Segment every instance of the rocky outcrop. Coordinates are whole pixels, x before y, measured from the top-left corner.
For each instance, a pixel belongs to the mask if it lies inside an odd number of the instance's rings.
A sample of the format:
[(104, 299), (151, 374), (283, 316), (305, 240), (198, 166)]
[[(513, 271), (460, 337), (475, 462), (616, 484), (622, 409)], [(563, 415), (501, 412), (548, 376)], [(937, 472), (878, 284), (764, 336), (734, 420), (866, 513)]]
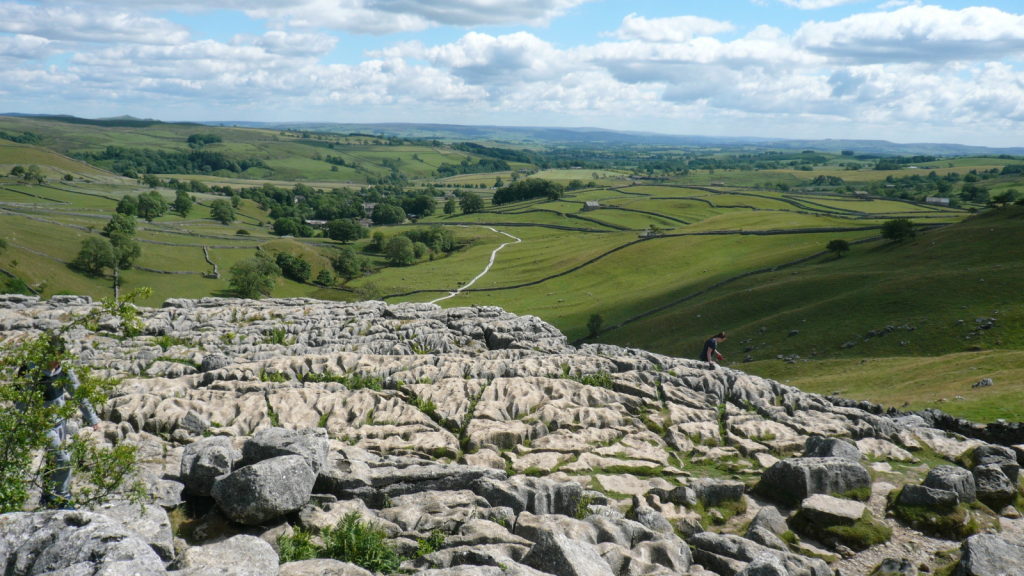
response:
[[(405, 557), (402, 571), (419, 574), (520, 575), (682, 574), (832, 576), (833, 570), (791, 531), (829, 539), (838, 552), (846, 528), (878, 528), (880, 504), (833, 499), (833, 495), (868, 498), (873, 484), (865, 466), (884, 471), (888, 461), (910, 463), (925, 446), (950, 464), (921, 472), (897, 497), (905, 509), (949, 508), (949, 502), (1006, 501), (1019, 473), (1018, 453), (931, 428), (932, 418), (892, 414), (870, 404), (827, 398), (723, 367), (608, 345), (570, 346), (562, 334), (539, 319), (488, 307), (441, 309), (435, 305), (325, 302), (306, 299), (253, 301), (209, 298), (167, 301), (161, 309), (139, 309), (146, 331), (132, 339), (113, 338), (114, 323), (72, 333), (72, 350), (96, 375), (121, 382), (102, 411), (101, 429), (80, 432), (106, 444), (129, 442), (138, 448), (142, 476), (157, 497), (142, 510), (118, 503), (95, 511), (22, 513), (0, 516), (0, 568), (11, 574), (278, 574), (367, 574), (362, 567), (324, 558), (278, 565), (277, 537), (300, 532), (314, 535), (356, 514), (383, 534), (386, 544)], [(89, 299), (0, 297), (0, 341), (34, 334), (92, 306)], [(166, 512), (184, 500), (197, 516), (188, 524), (188, 542), (172, 537)], [(976, 574), (999, 541), (964, 543), (964, 574)], [(909, 523), (901, 529), (912, 538), (923, 538)]]

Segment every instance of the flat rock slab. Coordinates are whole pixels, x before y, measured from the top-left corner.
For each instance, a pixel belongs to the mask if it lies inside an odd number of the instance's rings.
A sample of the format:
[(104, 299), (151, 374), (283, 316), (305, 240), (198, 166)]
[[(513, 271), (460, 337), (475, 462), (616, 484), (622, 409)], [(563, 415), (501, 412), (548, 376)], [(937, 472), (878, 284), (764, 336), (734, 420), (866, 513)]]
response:
[(820, 526), (851, 525), (861, 519), (867, 509), (863, 503), (820, 494), (816, 494), (806, 499), (801, 503), (801, 511), (807, 519)]

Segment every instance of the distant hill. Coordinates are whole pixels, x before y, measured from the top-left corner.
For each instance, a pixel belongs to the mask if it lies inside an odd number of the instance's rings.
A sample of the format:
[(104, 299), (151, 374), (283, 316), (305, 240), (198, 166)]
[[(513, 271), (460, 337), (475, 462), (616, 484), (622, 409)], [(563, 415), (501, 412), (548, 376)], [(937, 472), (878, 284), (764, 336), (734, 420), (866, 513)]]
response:
[(773, 138), (674, 135), (646, 132), (618, 131), (596, 128), (473, 126), (405, 123), (357, 124), (300, 122), (280, 123), (240, 122), (203, 122), (203, 124), (257, 128), (301, 130), (346, 133), (359, 132), (419, 138), (435, 138), (445, 140), (481, 140), (504, 141), (522, 144), (539, 143), (619, 144), (623, 145), (642, 144), (652, 145), (733, 148), (751, 146), (798, 150), (811, 149), (822, 152), (836, 152), (851, 150), (859, 153), (954, 156), (975, 155), (1024, 155), (1024, 147), (1000, 148), (944, 143), (895, 143), (883, 140), (797, 140)]

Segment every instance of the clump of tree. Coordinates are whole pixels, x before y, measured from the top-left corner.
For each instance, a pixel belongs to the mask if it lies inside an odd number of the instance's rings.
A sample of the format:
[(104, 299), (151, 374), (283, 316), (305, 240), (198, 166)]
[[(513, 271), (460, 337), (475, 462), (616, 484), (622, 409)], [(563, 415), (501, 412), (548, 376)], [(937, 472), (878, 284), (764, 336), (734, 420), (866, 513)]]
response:
[(229, 201), (219, 199), (211, 202), (210, 206), (212, 218), (222, 224), (227, 225), (235, 220), (235, 209)]
[(200, 134), (193, 134), (188, 137), (187, 141), (190, 146), (194, 148), (201, 148), (206, 145), (215, 143), (219, 143), (223, 141), (221, 136), (214, 134)]
[(182, 190), (178, 190), (176, 193), (176, 197), (173, 206), (174, 211), (183, 218), (186, 218), (191, 211), (193, 204), (192, 197), (186, 192)]
[(445, 215), (450, 215), (448, 216), (454, 215), (457, 208), (457, 201), (453, 198), (449, 198), (445, 203), (443, 211)]
[(841, 258), (843, 253), (850, 251), (850, 244), (845, 240), (837, 239), (829, 242), (826, 247), (826, 250), (836, 255), (837, 258)]
[(401, 235), (397, 235), (388, 240), (384, 248), (385, 257), (393, 264), (399, 266), (407, 266), (413, 264), (417, 259), (413, 243), (408, 237)]
[(290, 236), (307, 238), (313, 236), (315, 232), (313, 228), (307, 224), (302, 219), (295, 217), (288, 217), (284, 218), (279, 218), (274, 221), (273, 228), (274, 233), (280, 236)]
[(20, 177), (21, 180), (25, 182), (35, 182), (41, 184), (45, 182), (45, 174), (39, 166), (35, 165), (30, 165), (27, 169), (23, 166), (17, 165), (10, 171), (9, 175), (13, 177)]
[(528, 178), (513, 183), (496, 191), (492, 199), (492, 204), (496, 206), (526, 200), (545, 197), (551, 200), (557, 200), (564, 194), (565, 188), (560, 184), (540, 179)]
[(483, 210), (484, 206), (483, 200), (478, 194), (471, 192), (463, 192), (460, 198), (459, 203), (461, 209), (464, 214), (471, 214)]
[[(97, 330), (101, 316), (111, 315), (119, 319), (121, 336), (127, 338), (138, 336), (143, 327), (133, 303), (136, 299), (149, 297), (150, 289), (139, 289), (123, 297), (103, 300), (99, 306), (88, 313), (62, 321), (59, 327), (3, 347), (0, 353), (0, 405), (5, 407), (0, 413), (0, 514), (23, 510), (32, 492), (45, 490), (52, 464), (47, 458), (35, 459), (36, 454), (52, 447), (48, 434), (56, 423), (73, 418), (84, 400), (97, 407), (104, 404), (116, 383), (92, 377), (87, 366), (77, 366), (75, 370), (81, 384), (74, 392), (72, 401), (59, 405), (46, 402), (40, 383), (45, 377), (43, 372), (55, 364), (66, 366), (74, 365), (78, 357), (68, 351), (67, 338), (72, 331), (82, 329)], [(78, 472), (75, 477), (76, 487), (69, 502), (51, 503), (83, 507), (100, 505), (116, 497), (140, 504), (147, 496), (146, 484), (138, 479), (137, 446), (130, 443), (119, 443), (112, 446), (98, 444), (88, 435), (74, 435), (65, 440), (59, 448), (70, 453), (73, 467)]]
[(414, 244), (420, 243), (434, 252), (439, 253), (450, 253), (458, 250), (458, 245), (452, 232), (444, 227), (438, 225), (434, 225), (427, 228), (421, 228), (405, 231), (401, 235), (408, 237)]
[(443, 163), (437, 170), (437, 174), (443, 178), (449, 177), (462, 174), (469, 174), (503, 172), (511, 170), (511, 166), (504, 160), (492, 158), (481, 158), (478, 162), (474, 163), (467, 159), (458, 164)]
[(332, 267), (338, 275), (347, 279), (352, 279), (361, 276), (363, 273), (371, 270), (371, 265), (369, 260), (360, 256), (350, 247), (345, 247), (341, 248), (337, 255), (331, 260)]
[(593, 313), (589, 318), (587, 324), (588, 332), (590, 337), (594, 337), (599, 334), (604, 321), (604, 319), (602, 315), (598, 313)]
[(130, 269), (142, 254), (141, 246), (135, 239), (137, 228), (136, 221), (133, 216), (116, 213), (102, 230), (106, 238), (90, 237), (83, 241), (80, 250), (71, 264), (75, 268), (94, 275), (102, 275), (107, 267), (113, 271), (116, 286), (119, 280), (119, 271)]
[(311, 273), (311, 268), (310, 264), (300, 257), (296, 257), (286, 253), (279, 253), (276, 257), (276, 265), (280, 268), (282, 275), (297, 282), (306, 283), (310, 277)]
[(882, 228), (882, 237), (888, 240), (903, 244), (904, 240), (916, 238), (916, 233), (912, 221), (905, 218), (900, 218), (889, 220), (884, 222)]
[(160, 194), (154, 190), (148, 193), (140, 194), (136, 201), (136, 206), (137, 216), (145, 219), (149, 222), (166, 214), (168, 210), (168, 204)]
[(1007, 205), (1019, 203), (1024, 199), (1024, 195), (1018, 189), (1010, 189), (992, 198), (991, 202), (994, 204), (1000, 204), (1004, 209)]
[(369, 237), (369, 230), (351, 218), (346, 219), (340, 219), (331, 221), (328, 225), (328, 237), (333, 240), (345, 243)]
[(233, 265), (230, 270), (230, 279), (229, 284), (234, 293), (240, 297), (250, 299), (258, 299), (264, 296), (270, 296), (278, 278), (282, 272), (272, 257), (266, 251), (258, 251), (254, 257), (240, 261)]
[(382, 202), (377, 204), (371, 217), (372, 222), (377, 225), (400, 224), (406, 220), (406, 213), (401, 206), (397, 206), (389, 203)]

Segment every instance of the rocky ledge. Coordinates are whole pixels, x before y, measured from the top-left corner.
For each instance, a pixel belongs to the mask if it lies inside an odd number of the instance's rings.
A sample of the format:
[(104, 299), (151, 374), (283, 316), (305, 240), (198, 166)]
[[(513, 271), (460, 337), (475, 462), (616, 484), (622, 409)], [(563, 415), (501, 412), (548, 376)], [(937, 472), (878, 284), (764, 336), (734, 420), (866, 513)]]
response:
[[(280, 564), (280, 544), (298, 532), (323, 545), (320, 534), (357, 512), (403, 560), (397, 572), (415, 574), (602, 576), (692, 574), (752, 576), (951, 573), (967, 576), (1024, 574), (1024, 544), (1018, 471), (1024, 448), (997, 446), (931, 428), (918, 416), (877, 414), (734, 370), (609, 345), (570, 346), (562, 334), (542, 320), (489, 307), (447, 309), (428, 304), (336, 303), (304, 299), (268, 300), (168, 300), (161, 309), (141, 309), (146, 333), (131, 340), (114, 339), (115, 321), (72, 334), (74, 350), (96, 375), (120, 382), (102, 414), (100, 431), (81, 430), (102, 442), (136, 444), (153, 501), (145, 507), (116, 502), (93, 511), (29, 512), (0, 515), (0, 565), (8, 575), (106, 574), (241, 575), (369, 574), (361, 567), (327, 557)], [(8, 342), (51, 327), (93, 305), (88, 298), (4, 296), (0, 298), (0, 338)]]

